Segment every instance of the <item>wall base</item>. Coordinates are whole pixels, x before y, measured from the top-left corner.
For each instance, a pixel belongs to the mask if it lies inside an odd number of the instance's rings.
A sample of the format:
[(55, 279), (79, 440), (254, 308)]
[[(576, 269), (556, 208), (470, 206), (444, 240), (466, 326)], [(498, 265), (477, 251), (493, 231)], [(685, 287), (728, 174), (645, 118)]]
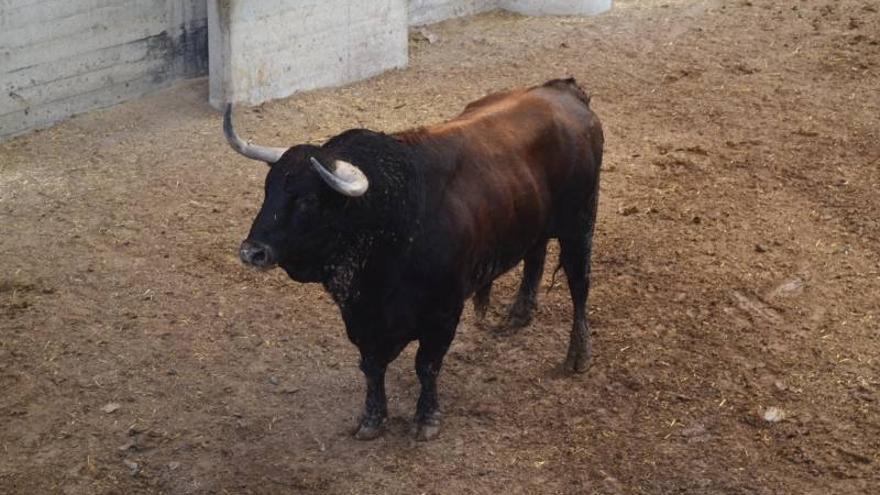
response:
[(543, 15), (593, 15), (601, 13), (608, 10), (612, 7), (612, 0), (502, 0), (500, 6), (505, 9), (510, 11), (532, 16)]

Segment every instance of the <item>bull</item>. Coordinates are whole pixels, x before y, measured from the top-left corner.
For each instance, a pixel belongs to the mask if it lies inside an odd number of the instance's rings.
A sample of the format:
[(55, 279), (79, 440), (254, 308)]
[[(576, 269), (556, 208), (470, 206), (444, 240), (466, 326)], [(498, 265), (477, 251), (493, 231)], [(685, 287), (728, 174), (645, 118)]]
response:
[(600, 122), (590, 107), (590, 99), (573, 79), (562, 79), (531, 87), (493, 94), (468, 104), (461, 115), (443, 123), (390, 134), (363, 129), (348, 130), (319, 145), (303, 144), (288, 148), (263, 147), (243, 141), (234, 130), (231, 104), (224, 111), (224, 133), (231, 146), (242, 155), (269, 164), (264, 201), (238, 254), (245, 264), (262, 269), (281, 267), (294, 281), (322, 284), (340, 310), (348, 337), (360, 352), (360, 367), (366, 379), (366, 401), (354, 435), (361, 440), (380, 436), (386, 416), (385, 369), (411, 341), (418, 341), (415, 368), (421, 387), (414, 419), (414, 434), (419, 441), (433, 438), (439, 431), (441, 417), (436, 382), (467, 299), (473, 295), (477, 315), (484, 314), (493, 280), (523, 261), (523, 277), (507, 322), (514, 327), (526, 326), (533, 317), (549, 239), (559, 240), (560, 264), (566, 276), (573, 306), (573, 318), (564, 369), (571, 372), (585, 372), (592, 357), (587, 315), (591, 248), (596, 216), (604, 138)]

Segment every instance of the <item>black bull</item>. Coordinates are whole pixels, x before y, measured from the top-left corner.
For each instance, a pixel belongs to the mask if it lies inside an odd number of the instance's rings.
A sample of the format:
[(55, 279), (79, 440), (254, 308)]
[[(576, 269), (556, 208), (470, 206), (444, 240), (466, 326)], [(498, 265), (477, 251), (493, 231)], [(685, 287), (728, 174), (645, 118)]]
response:
[(590, 334), (586, 317), (591, 249), (597, 206), (604, 134), (586, 96), (573, 79), (551, 81), (543, 85), (490, 95), (467, 106), (460, 116), (442, 124), (391, 134), (355, 129), (332, 138), (322, 146), (300, 145), (287, 149), (249, 145), (235, 135), (228, 105), (223, 126), (230, 144), (243, 155), (269, 163), (264, 203), (239, 254), (245, 263), (261, 268), (282, 267), (296, 282), (321, 282), (340, 308), (348, 336), (361, 352), (360, 368), (366, 376), (366, 403), (355, 437), (363, 439), (378, 437), (387, 414), (384, 380), (386, 368), (410, 341), (419, 341), (415, 366), (421, 386), (415, 417), (415, 432), (418, 439), (429, 439), (438, 433), (440, 417), (436, 383), (443, 359), (453, 339), (466, 299), (473, 294), (478, 316), (484, 313), (493, 280), (524, 260), (524, 277), (507, 323), (522, 327), (532, 319), (549, 238), (559, 239), (561, 266), (567, 276), (574, 312), (565, 370), (580, 372), (587, 370), (591, 356)]

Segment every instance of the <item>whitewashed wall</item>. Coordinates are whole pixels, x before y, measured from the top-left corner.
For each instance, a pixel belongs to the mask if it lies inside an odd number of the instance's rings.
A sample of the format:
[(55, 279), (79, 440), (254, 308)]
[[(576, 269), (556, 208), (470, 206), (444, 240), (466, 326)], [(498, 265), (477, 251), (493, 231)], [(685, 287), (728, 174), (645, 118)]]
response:
[(45, 126), (75, 114), (135, 98), (184, 77), (204, 75), (210, 72), (211, 103), (218, 107), (225, 101), (256, 103), (313, 88), (340, 85), (406, 65), (408, 27), (503, 8), (527, 14), (594, 14), (610, 8), (612, 0), (0, 0), (0, 139)]
[(207, 73), (207, 14), (205, 0), (0, 0), (0, 139), (35, 128), (44, 127), (74, 114), (128, 100), (168, 84), (177, 78)]
[(610, 7), (611, 0), (275, 0), (250, 1), (229, 0), (209, 0), (210, 101), (218, 109), (228, 102), (254, 104), (288, 96), (298, 91), (344, 84), (369, 77), (390, 69), (404, 67), (407, 62), (407, 38), (409, 25), (422, 24), (499, 8), (505, 8), (531, 14), (570, 14), (597, 13)]
[(230, 0), (208, 0), (211, 104), (218, 108), (227, 102), (241, 102), (252, 104), (287, 96), (297, 91), (339, 85), (369, 77), (390, 69), (404, 67), (408, 59), (407, 0), (268, 0), (249, 2)]

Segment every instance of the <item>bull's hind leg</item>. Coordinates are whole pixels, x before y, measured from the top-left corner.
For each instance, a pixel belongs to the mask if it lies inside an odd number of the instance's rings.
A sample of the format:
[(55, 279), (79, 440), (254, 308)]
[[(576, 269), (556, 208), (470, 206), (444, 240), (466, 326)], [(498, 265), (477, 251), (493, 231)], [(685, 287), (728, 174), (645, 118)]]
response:
[(532, 321), (537, 305), (537, 294), (544, 269), (548, 240), (545, 239), (532, 248), (526, 255), (524, 259), (523, 277), (514, 303), (511, 307), (506, 322), (506, 326), (513, 329), (525, 327)]
[(590, 281), (590, 263), (593, 235), (596, 215), (595, 201), (593, 206), (583, 219), (581, 231), (570, 237), (560, 238), (560, 261), (567, 277), (573, 305), (574, 313), (567, 356), (563, 366), (566, 371), (575, 372), (584, 372), (590, 367), (592, 351), (590, 331), (586, 315)]

